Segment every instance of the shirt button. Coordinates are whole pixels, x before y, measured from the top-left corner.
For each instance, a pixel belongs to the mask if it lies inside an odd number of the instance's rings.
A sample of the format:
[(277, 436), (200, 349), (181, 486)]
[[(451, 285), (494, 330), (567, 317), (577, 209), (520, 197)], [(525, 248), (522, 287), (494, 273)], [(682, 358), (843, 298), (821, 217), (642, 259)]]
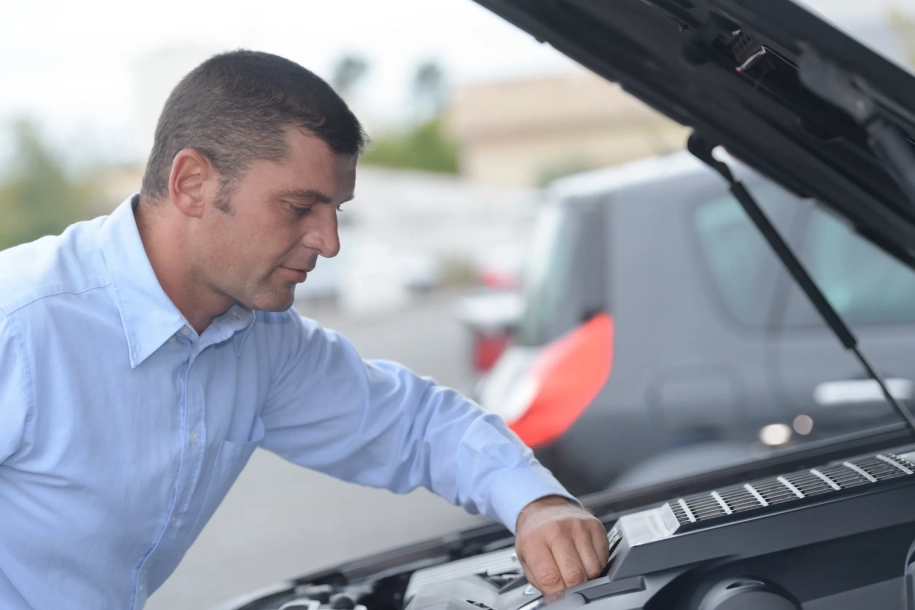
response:
[(195, 431), (196, 432), (192, 432), (190, 436), (190, 440), (192, 444), (196, 444), (199, 442), (200, 438), (199, 434)]
[(171, 336), (168, 340), (169, 343), (175, 343), (177, 340), (178, 339), (174, 336)]

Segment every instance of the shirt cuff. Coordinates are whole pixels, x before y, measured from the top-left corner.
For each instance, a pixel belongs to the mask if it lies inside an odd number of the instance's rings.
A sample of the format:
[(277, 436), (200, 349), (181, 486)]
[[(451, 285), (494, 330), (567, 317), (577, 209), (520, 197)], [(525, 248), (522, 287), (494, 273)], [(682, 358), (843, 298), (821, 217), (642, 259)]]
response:
[(524, 469), (507, 471), (494, 481), (491, 493), (491, 503), (496, 516), (514, 535), (518, 517), (523, 509), (532, 502), (547, 496), (560, 496), (566, 498), (575, 505), (581, 506), (580, 502), (565, 489), (546, 468), (539, 466), (532, 466)]

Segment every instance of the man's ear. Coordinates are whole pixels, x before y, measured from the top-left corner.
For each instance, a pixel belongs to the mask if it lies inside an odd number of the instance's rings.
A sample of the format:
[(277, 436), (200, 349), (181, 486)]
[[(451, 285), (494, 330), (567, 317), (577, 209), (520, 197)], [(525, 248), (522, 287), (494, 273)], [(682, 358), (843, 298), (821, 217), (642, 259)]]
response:
[(191, 217), (199, 218), (205, 209), (207, 201), (214, 197), (218, 183), (218, 174), (207, 159), (197, 151), (192, 149), (183, 149), (177, 153), (173, 161), (169, 178), (169, 195), (171, 203), (184, 214)]

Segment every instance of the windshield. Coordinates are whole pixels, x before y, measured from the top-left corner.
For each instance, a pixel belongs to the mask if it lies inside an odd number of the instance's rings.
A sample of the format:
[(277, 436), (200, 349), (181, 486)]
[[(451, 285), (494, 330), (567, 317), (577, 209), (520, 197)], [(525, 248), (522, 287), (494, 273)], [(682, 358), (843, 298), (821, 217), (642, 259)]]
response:
[(795, 0), (870, 48), (907, 70), (912, 71), (915, 60), (915, 0), (874, 0), (870, 2), (862, 2), (858, 0)]

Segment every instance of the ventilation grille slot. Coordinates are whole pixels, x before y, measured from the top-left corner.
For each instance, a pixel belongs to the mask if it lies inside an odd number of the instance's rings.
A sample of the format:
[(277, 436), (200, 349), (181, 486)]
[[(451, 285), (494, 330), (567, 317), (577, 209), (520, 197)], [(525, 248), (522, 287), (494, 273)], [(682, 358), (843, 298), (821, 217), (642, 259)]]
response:
[(613, 527), (608, 533), (609, 553), (612, 554), (616, 547), (622, 539), (622, 535), (618, 528), (619, 527)]
[(742, 32), (738, 32), (731, 43), (731, 50), (738, 65), (741, 65), (760, 50), (760, 46), (752, 37), (741, 31)]
[(688, 496), (667, 503), (681, 527), (688, 528), (726, 517), (764, 509), (769, 506), (802, 501), (866, 485), (871, 485), (915, 474), (915, 465), (904, 458), (891, 454), (881, 454), (854, 460), (728, 487), (719, 490)]

